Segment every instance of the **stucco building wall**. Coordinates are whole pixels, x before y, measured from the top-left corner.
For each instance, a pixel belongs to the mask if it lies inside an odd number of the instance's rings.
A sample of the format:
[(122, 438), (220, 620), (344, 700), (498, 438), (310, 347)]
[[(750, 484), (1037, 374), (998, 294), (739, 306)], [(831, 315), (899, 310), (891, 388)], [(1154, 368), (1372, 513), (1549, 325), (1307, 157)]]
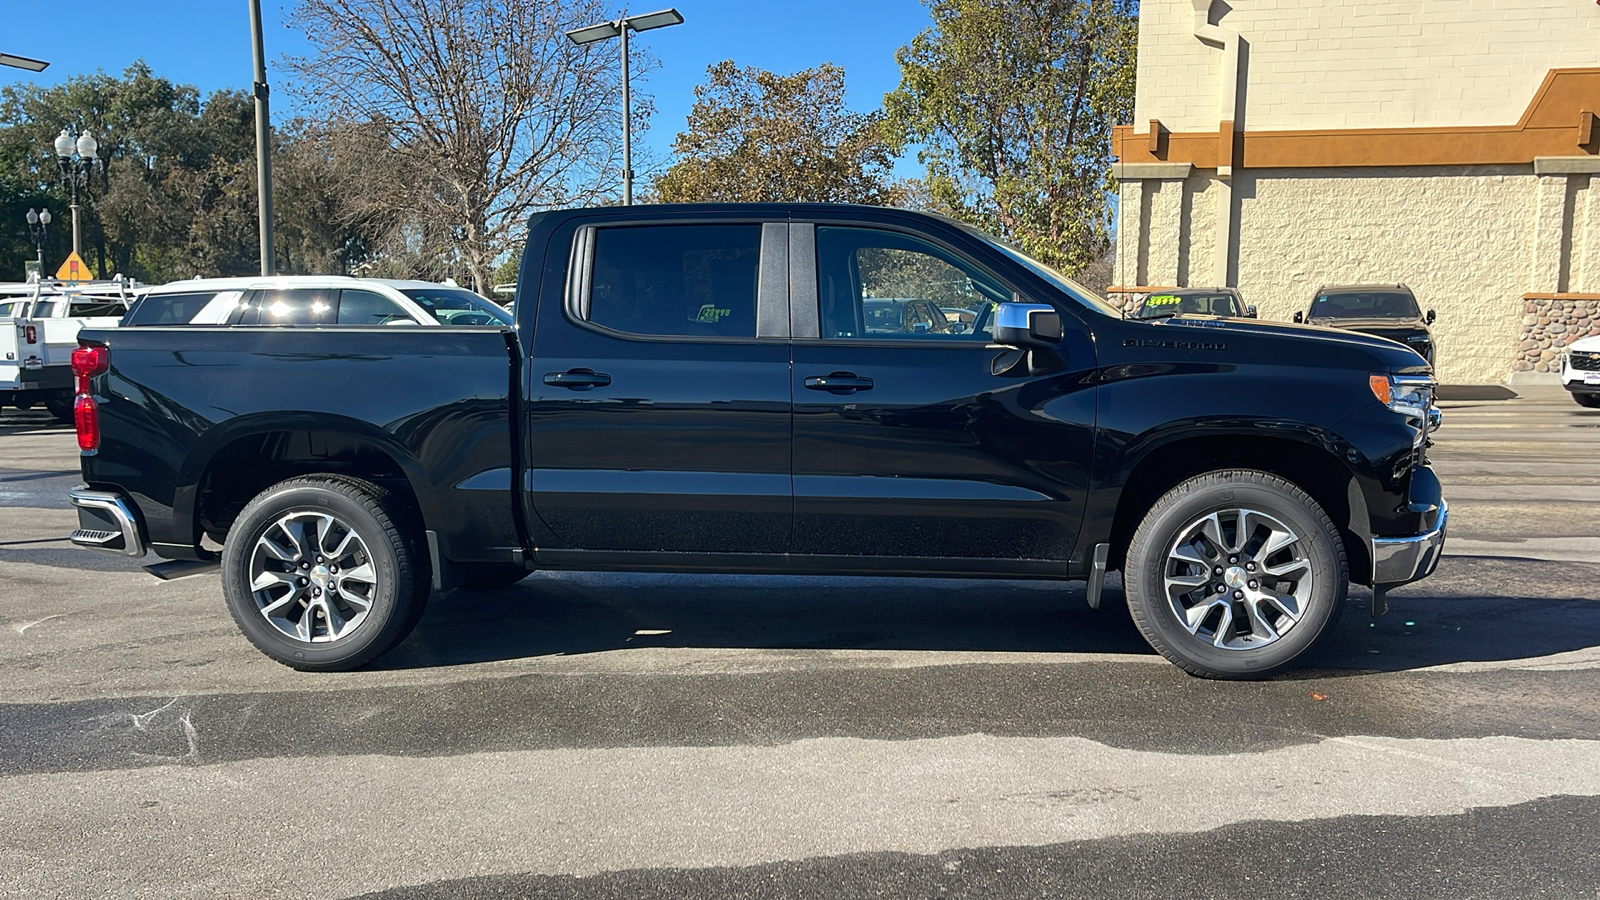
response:
[(1406, 283), (1437, 316), (1438, 376), (1448, 383), (1491, 383), (1522, 378), (1549, 379), (1564, 345), (1600, 326), (1600, 104), (1600, 8), (1591, 0), (1438, 0), (1328, 4), (1317, 0), (1145, 0), (1141, 5), (1139, 76), (1135, 124), (1117, 129), (1121, 212), (1115, 280), (1123, 292), (1152, 287), (1234, 285), (1269, 319), (1287, 320), (1308, 306), (1317, 286), (1332, 283)]

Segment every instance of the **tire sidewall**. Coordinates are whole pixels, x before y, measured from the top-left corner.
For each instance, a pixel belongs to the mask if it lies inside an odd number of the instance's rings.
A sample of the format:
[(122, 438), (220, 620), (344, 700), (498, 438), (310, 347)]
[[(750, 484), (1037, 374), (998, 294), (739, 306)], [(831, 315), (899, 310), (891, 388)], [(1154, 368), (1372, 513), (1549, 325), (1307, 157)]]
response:
[[(307, 485), (293, 485), (271, 490), (250, 501), (233, 525), (222, 555), (222, 576), (226, 601), (239, 628), (252, 643), (266, 655), (291, 666), (321, 667), (336, 666), (358, 657), (383, 637), (396, 612), (400, 584), (398, 555), (383, 524), (363, 504), (335, 490)], [(275, 521), (295, 511), (328, 512), (353, 528), (366, 547), (378, 581), (371, 610), (352, 634), (328, 643), (301, 642), (282, 633), (262, 616), (249, 588), (251, 557), (258, 540)]]
[[(1156, 505), (1139, 528), (1126, 574), (1130, 604), (1139, 606), (1139, 624), (1153, 644), (1167, 656), (1176, 656), (1208, 676), (1241, 678), (1260, 677), (1285, 667), (1315, 644), (1335, 618), (1347, 594), (1348, 572), (1342, 561), (1339, 539), (1320, 510), (1283, 489), (1233, 475), (1209, 485), (1190, 482), (1181, 485)], [(1167, 603), (1164, 578), (1167, 553), (1182, 529), (1209, 513), (1241, 508), (1261, 511), (1282, 520), (1297, 532), (1306, 548), (1315, 585), (1300, 621), (1282, 638), (1256, 650), (1225, 650), (1189, 633)]]

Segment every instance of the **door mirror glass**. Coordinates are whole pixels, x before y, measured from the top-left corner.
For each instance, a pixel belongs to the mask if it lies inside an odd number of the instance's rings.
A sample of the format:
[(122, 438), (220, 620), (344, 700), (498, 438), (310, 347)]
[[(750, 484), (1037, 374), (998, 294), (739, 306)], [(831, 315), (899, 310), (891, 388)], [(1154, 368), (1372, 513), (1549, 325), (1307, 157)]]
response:
[(1425, 319), (1426, 323), (1430, 325), (1434, 323), (1435, 319), (1435, 311), (1432, 309), (1427, 310)]
[(1254, 319), (1258, 317), (1258, 309), (1256, 305), (1252, 304), (1246, 306), (1245, 317)]
[(1293, 315), (1293, 319), (1294, 323), (1303, 323), (1304, 319), (1303, 313), (1297, 310)]
[(1059, 312), (1053, 307), (1042, 304), (1012, 302), (1000, 304), (995, 316), (994, 335), (996, 343), (1027, 349), (1055, 349), (1064, 336)]

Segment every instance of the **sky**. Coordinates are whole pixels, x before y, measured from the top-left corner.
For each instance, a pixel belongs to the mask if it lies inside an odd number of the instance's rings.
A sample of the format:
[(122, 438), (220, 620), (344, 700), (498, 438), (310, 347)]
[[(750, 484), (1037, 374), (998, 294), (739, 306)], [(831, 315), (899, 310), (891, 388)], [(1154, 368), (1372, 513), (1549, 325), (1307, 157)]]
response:
[[(930, 24), (927, 9), (917, 0), (808, 0), (802, 4), (752, 0), (647, 0), (628, 9), (636, 14), (674, 5), (684, 16), (685, 24), (637, 35), (661, 63), (635, 89), (654, 98), (657, 109), (649, 132), (638, 141), (642, 152), (634, 167), (643, 173), (645, 156), (664, 164), (669, 158), (672, 139), (683, 127), (693, 101), (693, 88), (704, 80), (707, 67), (724, 59), (785, 74), (828, 61), (845, 67), (849, 107), (862, 111), (875, 109), (900, 80), (894, 53)], [(247, 89), (252, 79), (248, 0), (80, 0), (66, 5), (17, 0), (0, 0), (0, 51), (50, 61), (50, 67), (38, 75), (13, 68), (0, 68), (0, 86), (26, 80), (48, 85), (100, 70), (115, 75), (141, 57), (158, 76), (200, 88), (202, 95), (221, 88)], [(294, 113), (285, 74), (275, 63), (283, 55), (304, 55), (311, 50), (304, 36), (285, 25), (292, 3), (261, 0), (275, 121)], [(908, 158), (897, 165), (896, 174), (905, 178), (920, 174), (920, 166)], [(798, 19), (784, 10), (804, 11)]]

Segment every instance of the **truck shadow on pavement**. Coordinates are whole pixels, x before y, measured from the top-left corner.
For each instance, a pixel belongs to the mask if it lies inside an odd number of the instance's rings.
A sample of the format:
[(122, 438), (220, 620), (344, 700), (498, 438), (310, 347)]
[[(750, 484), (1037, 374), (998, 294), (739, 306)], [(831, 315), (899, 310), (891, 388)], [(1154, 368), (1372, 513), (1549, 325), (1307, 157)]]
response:
[[(1100, 611), (1087, 609), (1082, 583), (958, 580), (566, 573), (536, 573), (512, 589), (437, 596), (412, 637), (374, 665), (386, 669), (445, 666), (553, 655), (572, 655), (641, 648), (792, 650), (870, 650), (1064, 654), (1120, 654), (1155, 657), (1129, 618), (1114, 575)], [(1355, 587), (1337, 631), (1284, 678), (1320, 677), (1418, 669), (1458, 663), (1530, 660), (1600, 648), (1600, 603), (1590, 585), (1600, 584), (1600, 565), (1448, 556), (1434, 577), (1392, 592), (1390, 614), (1374, 620), (1368, 614), (1369, 591)], [(1600, 668), (1600, 652), (1588, 663)]]

